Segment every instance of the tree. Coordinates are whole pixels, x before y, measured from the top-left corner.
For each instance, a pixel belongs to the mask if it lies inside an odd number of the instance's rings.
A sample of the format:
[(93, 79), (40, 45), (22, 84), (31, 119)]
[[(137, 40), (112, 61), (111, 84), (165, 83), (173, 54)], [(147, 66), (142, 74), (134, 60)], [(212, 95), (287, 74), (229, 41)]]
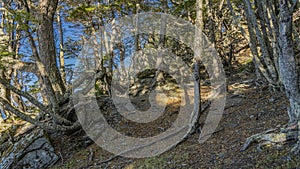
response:
[[(277, 28), (276, 26), (277, 22), (271, 19), (276, 16), (275, 11), (276, 6), (270, 0), (268, 5), (271, 5), (269, 9), (266, 9), (266, 1), (258, 1), (255, 4), (255, 10), (259, 11), (259, 14), (254, 13), (253, 6), (249, 0), (243, 0), (245, 8), (245, 11), (250, 39), (250, 45), (252, 54), (255, 58), (254, 64), (260, 71), (264, 77), (272, 87), (278, 88), (280, 84), (278, 73), (278, 64), (276, 64), (278, 60), (278, 55), (276, 55), (276, 51), (271, 50), (271, 48), (276, 49), (276, 36), (272, 33), (275, 33)], [(273, 28), (270, 24), (274, 21)], [(274, 46), (271, 47), (271, 41)], [(261, 50), (261, 56), (258, 56), (260, 52)], [(272, 22), (267, 22), (270, 21)]]
[[(17, 19), (18, 18), (13, 18), (9, 10), (5, 9), (5, 3), (1, 1), (1, 24), (0, 29), (1, 41), (0, 48), (1, 55), (0, 59), (4, 60), (0, 64), (1, 69), (0, 70), (0, 78), (5, 79), (9, 81), (13, 79), (15, 79), (11, 82), (18, 88), (20, 88), (20, 85), (17, 78), (13, 78), (18, 76), (17, 67), (18, 64), (14, 63), (16, 65), (12, 66), (11, 60), (15, 59), (19, 59), (19, 57), (18, 53), (20, 46), (20, 36), (19, 25), (15, 23)], [(9, 102), (12, 103), (12, 97), (14, 100), (14, 102), (16, 102), (21, 110), (25, 109), (22, 99), (17, 95), (11, 93), (9, 89), (4, 86), (3, 87), (0, 83), (0, 96), (4, 98)], [(2, 115), (7, 117), (10, 113), (6, 110), (1, 108), (1, 113), (3, 113)]]
[[(255, 6), (258, 12), (254, 14), (253, 6), (249, 0), (243, 0), (245, 6), (246, 16), (248, 24), (248, 29), (250, 36), (250, 45), (252, 53), (258, 64), (257, 67), (271, 86), (278, 87), (281, 83), (284, 85), (287, 96), (290, 102), (289, 115), (291, 124), (297, 123), (299, 120), (299, 115), (300, 109), (299, 102), (300, 98), (299, 91), (299, 68), (297, 68), (297, 61), (294, 50), (293, 29), (292, 19), (294, 10), (298, 1), (293, 1), (292, 5), (288, 0), (280, 0), (278, 5), (272, 0), (255, 1)], [(261, 52), (262, 57), (257, 57), (259, 49)], [(279, 17), (276, 17), (276, 11), (279, 11)]]
[[(272, 0), (254, 1), (258, 11), (257, 15), (253, 12), (251, 4), (249, 0), (244, 0), (248, 25), (249, 34), (254, 34), (250, 36), (252, 49), (252, 54), (257, 56), (258, 46), (261, 50), (262, 58), (256, 58), (262, 61), (264, 66), (257, 66), (267, 80), (270, 85), (277, 86), (283, 84), (286, 95), (289, 101), (288, 113), (289, 117), (289, 127), (284, 132), (285, 134), (278, 135), (277, 139), (283, 136), (287, 138), (281, 139), (287, 141), (288, 139), (288, 135), (298, 135), (298, 131), (294, 131), (295, 127), (299, 131), (300, 119), (300, 83), (299, 60), (295, 53), (295, 49), (293, 33), (295, 28), (293, 26), (293, 14), (297, 6), (298, 1), (279, 0), (279, 4), (273, 3), (276, 2)], [(258, 134), (248, 138), (243, 148), (246, 149), (253, 140), (261, 139), (263, 140), (274, 141), (275, 137), (271, 134)], [(300, 142), (298, 136), (292, 139), (298, 140), (298, 143), (293, 150), (297, 153), (299, 153), (300, 147)], [(258, 43), (256, 42), (256, 38), (258, 39)], [(278, 18), (276, 15), (278, 11)]]
[(293, 28), (292, 19), (295, 6), (296, 8), (297, 0), (290, 7), (289, 1), (285, 0), (280, 0), (280, 4), (279, 27), (279, 34), (278, 38), (279, 46), (279, 64), (280, 76), (283, 84), (285, 88), (286, 95), (289, 100), (290, 104), (288, 111), (291, 125), (299, 124), (300, 120), (300, 79), (300, 75), (299, 68), (297, 68), (297, 61), (294, 49), (293, 32)]
[(198, 120), (200, 115), (201, 109), (201, 86), (200, 71), (200, 67), (201, 61), (199, 58), (204, 57), (202, 56), (203, 52), (203, 32), (201, 32), (203, 29), (203, 4), (202, 0), (197, 0), (196, 3), (196, 17), (195, 24), (196, 28), (195, 33), (195, 43), (196, 49), (195, 47), (194, 53), (195, 55), (199, 55), (201, 56), (196, 56), (194, 57), (200, 60), (195, 60), (194, 68), (195, 86), (194, 92), (195, 96), (194, 111), (195, 109), (193, 120), (196, 121), (196, 126), (194, 127), (199, 127), (198, 124)]
[[(12, 62), (23, 63), (18, 68), (23, 74), (28, 73), (32, 73), (38, 78), (38, 82), (43, 99), (38, 99), (14, 83), (12, 78), (8, 78), (1, 75), (0, 84), (2, 85), (3, 93), (0, 98), (1, 104), (5, 110), (14, 114), (20, 118), (47, 130), (70, 131), (77, 130), (80, 126), (76, 120), (75, 111), (70, 96), (72, 88), (67, 84), (66, 79), (64, 57), (64, 36), (62, 28), (62, 19), (59, 11), (63, 9), (57, 9), (59, 0), (41, 0), (37, 2), (21, 0), (22, 1), (3, 1), (3, 9), (13, 17), (18, 18), (12, 25), (17, 25), (23, 29), (17, 30), (15, 26), (11, 33), (20, 31), (21, 39), (28, 43), (26, 47), (30, 56), (24, 56), (32, 62), (21, 62), (19, 58), (12, 58)], [(85, 27), (85, 37), (89, 37), (91, 34), (96, 32), (99, 28), (112, 19), (118, 14), (123, 15), (125, 14), (139, 12), (139, 10), (147, 10), (147, 4), (136, 5), (122, 1), (103, 2), (95, 1), (91, 1), (84, 3), (75, 0), (71, 1), (64, 1), (70, 6), (75, 7), (68, 10), (68, 20), (78, 22)], [(101, 61), (101, 70), (104, 74), (106, 78), (100, 79), (105, 81), (105, 90), (109, 91), (109, 81), (114, 63), (114, 54), (111, 53), (106, 56), (102, 56)], [(31, 117), (26, 110), (12, 104), (11, 95), (15, 95), (26, 100), (36, 107), (37, 107), (41, 114), (35, 118)], [(59, 45), (55, 43), (54, 31), (55, 33), (54, 23), (58, 23)], [(34, 71), (22, 70), (24, 65), (33, 67)], [(8, 71), (11, 65), (5, 65), (0, 72)], [(59, 55), (56, 51), (56, 45), (59, 46)], [(123, 53), (121, 60), (124, 60), (125, 55)], [(7, 44), (5, 48), (10, 49)], [(104, 43), (103, 47), (108, 48)], [(14, 80), (19, 77), (15, 76)], [(57, 62), (59, 59), (59, 65)], [(16, 6), (19, 8), (14, 8)]]
[[(22, 20), (18, 20), (16, 24), (23, 27), (22, 31), (28, 38), (26, 39), (30, 42), (31, 51), (35, 65), (38, 72), (34, 72), (38, 77), (42, 83), (40, 85), (44, 90), (47, 101), (43, 101), (39, 100), (28, 93), (16, 87), (10, 79), (0, 78), (0, 83), (8, 90), (24, 98), (30, 102), (40, 110), (39, 118), (33, 118), (26, 113), (25, 111), (14, 105), (6, 97), (0, 97), (1, 105), (7, 110), (22, 119), (47, 130), (68, 131), (72, 131), (77, 130), (80, 126), (78, 122), (70, 117), (70, 114), (74, 113), (71, 107), (67, 105), (67, 109), (63, 109), (65, 104), (70, 105), (70, 91), (67, 90), (58, 67), (54, 37), (54, 33), (53, 24), (57, 6), (58, 0), (50, 1), (52, 0), (42, 0), (38, 2), (37, 8), (33, 3), (27, 1), (15, 2), (5, 2), (4, 6), (15, 18), (20, 13), (30, 17)], [(20, 6), (20, 8), (16, 10), (12, 9), (13, 5)], [(47, 115), (51, 117), (47, 121)], [(49, 122), (40, 122), (43, 120)], [(31, 17), (34, 19), (29, 19)]]

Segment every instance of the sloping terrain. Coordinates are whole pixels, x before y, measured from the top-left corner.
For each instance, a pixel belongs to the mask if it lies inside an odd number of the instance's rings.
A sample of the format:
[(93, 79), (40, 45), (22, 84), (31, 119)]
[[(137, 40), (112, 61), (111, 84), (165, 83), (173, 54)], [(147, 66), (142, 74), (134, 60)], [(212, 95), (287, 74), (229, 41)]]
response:
[[(227, 101), (224, 114), (219, 126), (213, 135), (203, 144), (198, 143), (199, 133), (196, 133), (174, 148), (156, 157), (141, 159), (133, 159), (118, 157), (110, 159), (114, 154), (107, 152), (95, 144), (89, 146), (79, 145), (80, 139), (69, 138), (62, 138), (64, 139), (58, 147), (57, 151), (61, 154), (62, 160), (52, 169), (63, 168), (277, 168), (294, 168), (300, 165), (300, 159), (294, 156), (289, 153), (291, 146), (288, 145), (276, 146), (267, 145), (263, 146), (252, 145), (247, 151), (240, 150), (248, 136), (271, 129), (278, 129), (283, 128), (288, 121), (286, 110), (288, 104), (284, 93), (279, 92), (273, 93), (268, 86), (257, 83), (249, 70), (245, 68), (242, 72), (228, 78), (228, 92)], [(129, 125), (130, 129), (131, 135), (139, 134), (143, 133), (143, 128), (135, 127)], [(151, 124), (153, 128), (147, 128), (148, 133), (155, 132), (154, 130), (165, 126), (157, 127), (161, 122)], [(202, 95), (206, 96), (209, 91), (207, 86), (203, 86)], [(169, 109), (172, 113), (177, 110), (174, 102), (173, 107), (169, 105)], [(200, 124), (204, 123), (205, 113), (200, 117)], [(168, 120), (172, 121), (172, 117)]]

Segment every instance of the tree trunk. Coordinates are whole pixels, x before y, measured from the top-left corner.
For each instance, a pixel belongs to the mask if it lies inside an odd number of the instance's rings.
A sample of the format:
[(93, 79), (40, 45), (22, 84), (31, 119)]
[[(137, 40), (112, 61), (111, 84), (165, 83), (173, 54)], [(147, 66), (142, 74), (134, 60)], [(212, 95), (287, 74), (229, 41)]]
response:
[(261, 49), (262, 54), (262, 58), (265, 64), (266, 69), (264, 69), (262, 70), (267, 72), (263, 72), (263, 75), (265, 75), (265, 77), (271, 85), (278, 86), (279, 82), (278, 73), (275, 67), (274, 60), (273, 61), (270, 57), (270, 53), (267, 46), (268, 43), (264, 37), (265, 30), (264, 29), (262, 30), (259, 29), (258, 21), (253, 10), (252, 5), (250, 2), (250, 0), (243, 0), (245, 7), (246, 16), (248, 24), (249, 31), (250, 37), (252, 40), (252, 44), (256, 43), (256, 38), (257, 38), (258, 41)]
[[(196, 125), (194, 129), (192, 129), (192, 133), (193, 132), (199, 127), (198, 121), (200, 116), (201, 108), (201, 88), (200, 69), (200, 60), (202, 56), (203, 52), (203, 29), (204, 25), (203, 20), (203, 4), (202, 0), (197, 0), (196, 3), (196, 17), (195, 24), (196, 28), (195, 33), (195, 41), (194, 43), (196, 47), (195, 46), (194, 53), (194, 58), (196, 58), (194, 69), (195, 85), (194, 93), (195, 95), (194, 108), (194, 112), (193, 116), (194, 116), (192, 123)], [(199, 55), (201, 56), (196, 56)]]
[(65, 67), (64, 50), (64, 40), (63, 27), (60, 14), (60, 9), (57, 13), (57, 18), (58, 28), (60, 40), (60, 49), (59, 56), (60, 68), (60, 72), (65, 86), (66, 84), (66, 76)]
[(38, 12), (36, 13), (35, 14), (38, 21), (37, 32), (38, 38), (39, 56), (43, 65), (44, 65), (46, 70), (49, 75), (50, 80), (55, 93), (57, 98), (55, 99), (59, 100), (60, 98), (64, 93), (66, 89), (65, 87), (58, 68), (57, 65), (56, 55), (55, 48), (54, 37), (53, 32), (54, 34), (53, 23), (54, 16), (58, 4), (58, 0), (43, 0), (39, 2)]
[[(208, 9), (207, 8), (208, 12), (207, 14), (208, 16), (208, 20), (209, 34), (209, 38), (212, 44), (216, 44), (215, 31), (215, 27), (216, 27), (214, 19), (213, 8), (213, 4), (212, 0), (206, 0), (206, 5)], [(224, 0), (222, 1), (220, 6), (222, 6), (222, 4), (224, 1)]]
[[(135, 51), (139, 51), (140, 50), (139, 37), (138, 33), (139, 29), (138, 25), (139, 27), (139, 18), (137, 18), (136, 30), (135, 41)], [(136, 5), (136, 13), (137, 15), (140, 11), (140, 5), (138, 2)]]
[(279, 46), (279, 65), (281, 78), (285, 88), (287, 96), (290, 102), (290, 107), (288, 111), (291, 125), (297, 122), (300, 120), (300, 100), (299, 77), (300, 75), (296, 68), (296, 63), (295, 54), (293, 46), (294, 45), (292, 36), (293, 32), (292, 21), (292, 12), (289, 7), (288, 0), (280, 0), (280, 8), (279, 31), (279, 40), (278, 38)]
[(231, 0), (227, 0), (227, 5), (230, 11), (232, 16), (233, 16), (234, 22), (238, 27), (243, 36), (247, 41), (249, 44), (252, 56), (252, 61), (255, 67), (256, 78), (257, 80), (261, 80), (261, 73), (266, 77), (268, 77), (267, 73), (262, 64), (260, 61), (257, 48), (257, 44), (254, 36), (254, 32), (250, 23), (249, 19), (246, 18), (248, 23), (248, 25), (249, 37), (246, 33), (245, 29), (244, 29), (239, 21), (239, 17), (235, 14), (233, 7), (230, 1)]
[[(167, 22), (164, 16), (165, 15), (162, 15), (160, 27), (160, 33), (159, 37), (158, 50), (163, 50), (165, 48), (166, 42), (166, 22)], [(160, 84), (164, 79), (163, 71), (159, 69), (157, 69), (151, 85), (151, 88), (154, 89), (156, 85)], [(157, 58), (156, 62), (156, 66), (159, 67), (163, 64), (163, 60), (161, 54), (161, 52), (159, 52), (159, 58)], [(167, 13), (167, 9), (168, 5), (167, 6), (167, 1), (162, 1), (162, 12), (166, 14)]]
[[(14, 31), (10, 31), (6, 30), (6, 25), (8, 25), (13, 28), (15, 27), (14, 22), (14, 20), (9, 16), (9, 12), (5, 9), (1, 14), (0, 35), (1, 36), (0, 41), (0, 45), (3, 45), (3, 51), (7, 52), (10, 54), (9, 55), (5, 57), (14, 58), (14, 49), (15, 43), (16, 45), (18, 41), (14, 40), (16, 35)], [(11, 82), (13, 69), (10, 67), (0, 67), (0, 78), (4, 79)], [(7, 88), (4, 86), (0, 85), (0, 97), (4, 97), (7, 101), (11, 103), (12, 101), (11, 95), (11, 91)], [(10, 114), (5, 110), (3, 110), (2, 115), (4, 115), (7, 119)], [(5, 2), (1, 2), (1, 7), (5, 6)], [(2, 56), (0, 56), (0, 59), (2, 59)]]
[[(1, 76), (0, 80), (1, 88), (5, 89), (5, 96), (0, 94), (0, 103), (3, 108), (23, 120), (38, 126), (46, 130), (51, 130), (67, 132), (68, 131), (74, 131), (80, 128), (80, 124), (77, 122), (73, 122), (77, 119), (65, 117), (65, 114), (70, 115), (70, 114), (74, 115), (74, 110), (67, 95), (62, 97), (66, 90), (57, 65), (53, 29), (53, 21), (58, 1), (40, 0), (37, 8), (33, 9), (32, 6), (28, 5), (29, 1), (22, 1), (20, 2), (24, 9), (33, 16), (34, 16), (38, 23), (36, 25), (36, 30), (38, 37), (38, 41), (36, 42), (32, 34), (31, 28), (32, 24), (27, 21), (24, 23), (17, 20), (9, 21), (9, 28), (13, 28), (11, 36), (5, 36), (8, 41), (8, 48), (6, 49), (15, 60), (19, 59), (18, 54), (19, 45), (18, 30), (15, 25), (25, 25), (29, 28), (25, 31), (32, 50), (32, 55), (36, 62), (36, 66), (39, 71), (35, 74), (40, 77), (41, 82), (40, 85), (45, 88), (47, 99), (49, 101), (49, 105), (41, 101), (28, 93), (21, 88), (17, 79), (19, 74), (12, 68), (8, 66), (1, 70)], [(23, 105), (22, 97), (40, 110), (41, 115), (48, 115), (52, 118), (47, 122), (43, 122), (38, 119), (33, 118), (32, 115), (28, 115)], [(5, 4), (5, 9), (10, 10), (11, 6), (10, 4)], [(13, 16), (14, 12), (9, 14)], [(40, 45), (37, 48), (36, 44)], [(12, 97), (14, 100), (10, 101)], [(67, 104), (68, 106), (63, 106)]]

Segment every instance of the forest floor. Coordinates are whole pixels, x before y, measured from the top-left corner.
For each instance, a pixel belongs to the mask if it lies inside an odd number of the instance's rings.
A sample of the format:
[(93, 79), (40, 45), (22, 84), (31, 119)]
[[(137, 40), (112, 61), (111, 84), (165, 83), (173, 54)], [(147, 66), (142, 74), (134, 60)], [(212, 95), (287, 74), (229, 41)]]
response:
[[(288, 121), (288, 116), (286, 111), (288, 103), (283, 92), (272, 92), (267, 85), (261, 84), (257, 84), (253, 75), (250, 66), (246, 66), (232, 75), (228, 77), (228, 86), (227, 101), (222, 119), (215, 133), (205, 142), (201, 144), (198, 143), (199, 132), (194, 134), (186, 140), (170, 150), (158, 156), (149, 158), (138, 159), (134, 159), (122, 157), (117, 157), (107, 162), (102, 163), (114, 155), (104, 150), (95, 144), (90, 145), (86, 147), (77, 144), (80, 139), (69, 137), (64, 139), (56, 146), (57, 152), (61, 154), (61, 160), (51, 169), (68, 168), (123, 168), (127, 169), (140, 168), (217, 168), (296, 168), (300, 166), (300, 158), (292, 155), (290, 152), (292, 145), (288, 144), (273, 146), (269, 145), (258, 147), (257, 145), (253, 145), (248, 149), (244, 151), (240, 150), (248, 137), (255, 134), (263, 132), (270, 129), (277, 129), (284, 128)], [(129, 135), (143, 135), (157, 129), (159, 125), (163, 125), (160, 121), (156, 124), (152, 124), (152, 128), (147, 127), (145, 131), (141, 125), (135, 130), (131, 125)], [(202, 86), (203, 97), (207, 96), (207, 86)], [(167, 111), (176, 112), (177, 107), (173, 105)], [(173, 116), (168, 116), (171, 121)], [(205, 117), (205, 112), (202, 118)], [(168, 126), (168, 123), (163, 124)]]
[[(56, 152), (60, 156), (60, 160), (50, 169), (59, 169), (112, 168), (138, 169), (147, 168), (153, 169), (178, 168), (296, 168), (300, 166), (300, 157), (293, 156), (290, 152), (293, 145), (289, 143), (282, 145), (267, 145), (259, 147), (256, 143), (244, 151), (240, 151), (247, 138), (255, 134), (263, 132), (270, 129), (277, 129), (284, 128), (288, 122), (287, 108), (288, 102), (283, 92), (275, 92), (269, 89), (269, 86), (256, 82), (251, 64), (245, 64), (240, 67), (231, 71), (227, 81), (228, 87), (226, 104), (224, 113), (217, 129), (207, 141), (201, 144), (198, 143), (199, 133), (195, 133), (175, 147), (164, 153), (158, 156), (148, 158), (136, 159), (121, 157), (117, 157), (107, 162), (102, 162), (115, 156), (96, 144), (88, 142), (84, 133), (78, 133), (72, 136), (61, 136), (53, 142)], [(130, 136), (139, 137), (147, 137), (163, 131), (168, 128), (177, 117), (180, 100), (173, 94), (182, 92), (175, 86), (166, 86), (165, 90), (170, 99), (162, 98), (158, 98), (160, 102), (167, 104), (163, 117), (149, 125), (130, 123), (120, 116), (115, 114), (108, 104), (103, 104), (107, 109), (106, 118), (111, 120), (107, 121), (113, 128)], [(205, 99), (210, 91), (209, 86), (203, 85), (201, 96)], [(202, 124), (207, 114), (207, 109), (201, 116), (199, 123)], [(144, 108), (150, 105), (148, 102), (139, 102), (140, 108)], [(141, 98), (132, 99), (132, 101), (145, 101), (142, 95)]]

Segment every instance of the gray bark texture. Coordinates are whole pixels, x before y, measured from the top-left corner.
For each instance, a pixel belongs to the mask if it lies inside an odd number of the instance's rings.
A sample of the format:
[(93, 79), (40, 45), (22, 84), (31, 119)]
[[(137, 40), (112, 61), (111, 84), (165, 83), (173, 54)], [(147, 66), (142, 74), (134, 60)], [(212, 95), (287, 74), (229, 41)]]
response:
[(284, 85), (286, 92), (286, 94), (290, 102), (290, 107), (288, 111), (290, 120), (292, 124), (300, 120), (300, 101), (299, 78), (299, 72), (297, 72), (296, 66), (295, 52), (293, 46), (293, 40), (292, 33), (293, 35), (292, 16), (293, 14), (289, 7), (288, 0), (280, 0), (280, 8), (279, 31), (279, 40), (278, 38), (279, 46), (279, 64), (281, 80)]

